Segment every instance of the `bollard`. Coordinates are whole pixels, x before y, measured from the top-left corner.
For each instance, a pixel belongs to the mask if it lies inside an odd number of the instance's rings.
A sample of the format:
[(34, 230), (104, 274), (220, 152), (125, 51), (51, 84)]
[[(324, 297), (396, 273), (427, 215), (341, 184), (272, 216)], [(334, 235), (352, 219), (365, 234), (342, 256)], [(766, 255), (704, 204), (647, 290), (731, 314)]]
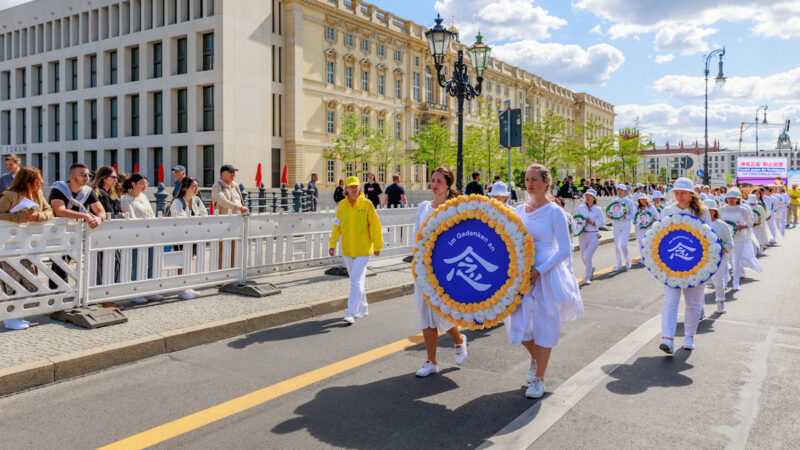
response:
[(166, 199), (168, 198), (169, 194), (166, 192), (164, 183), (159, 183), (157, 189), (156, 193), (154, 195), (156, 199), (156, 212), (160, 213), (164, 211), (166, 204)]
[(278, 198), (276, 194), (274, 192), (272, 195), (272, 213), (277, 213), (278, 209), (277, 204), (277, 200)]
[(294, 212), (301, 212), (302, 189), (300, 185), (296, 183), (292, 192), (293, 200), (293, 208)]
[(288, 189), (286, 183), (281, 183), (281, 210), (284, 212), (288, 211)]
[(258, 203), (259, 209), (258, 213), (264, 213), (265, 211), (266, 200), (265, 198), (266, 192), (263, 182), (259, 187), (259, 192), (258, 196), (259, 200)]
[(252, 206), (250, 196), (246, 189), (244, 185), (240, 183), (239, 186), (240, 192), (242, 196), (242, 202), (243, 206), (247, 206), (249, 212), (252, 212)]
[(308, 186), (305, 192), (308, 204), (308, 211), (312, 212), (316, 211), (316, 199), (314, 195), (314, 189), (309, 186)]

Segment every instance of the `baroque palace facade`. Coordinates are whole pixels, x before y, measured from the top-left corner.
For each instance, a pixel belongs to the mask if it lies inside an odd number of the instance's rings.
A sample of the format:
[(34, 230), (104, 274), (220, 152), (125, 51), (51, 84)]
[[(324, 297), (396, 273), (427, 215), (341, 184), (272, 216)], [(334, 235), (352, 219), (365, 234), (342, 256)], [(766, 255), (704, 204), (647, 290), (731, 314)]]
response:
[[(319, 188), (331, 188), (350, 172), (374, 171), (382, 181), (392, 179), (372, 166), (356, 168), (322, 157), (339, 130), (344, 113), (359, 113), (373, 128), (381, 122), (399, 128), (398, 156), (417, 145), (409, 139), (427, 122), (444, 123), (456, 132), (456, 99), (447, 97), (438, 84), (424, 33), (428, 28), (357, 0), (37, 0), (0, 12), (0, 154), (19, 154), (25, 163), (41, 168), (48, 182), (66, 178), (65, 169), (74, 161), (84, 161), (92, 167), (117, 164), (120, 171), (138, 170), (154, 181), (160, 164), (166, 169), (181, 163), (204, 185), (212, 184), (219, 166), (228, 162), (242, 170), (237, 180), (252, 188), (258, 163), (262, 164), (265, 187), (278, 187), (283, 165), (288, 166), (290, 185), (309, 181), (311, 173), (319, 174)], [(482, 97), (497, 109), (521, 108), (524, 120), (538, 121), (548, 109), (579, 125), (594, 117), (608, 136), (614, 132), (614, 106), (586, 93), (577, 93), (492, 57), (485, 73)], [(425, 167), (400, 164), (404, 187), (425, 189)], [(477, 99), (465, 105), (465, 126), (479, 125)], [(445, 67), (449, 74), (461, 44), (453, 42)]]

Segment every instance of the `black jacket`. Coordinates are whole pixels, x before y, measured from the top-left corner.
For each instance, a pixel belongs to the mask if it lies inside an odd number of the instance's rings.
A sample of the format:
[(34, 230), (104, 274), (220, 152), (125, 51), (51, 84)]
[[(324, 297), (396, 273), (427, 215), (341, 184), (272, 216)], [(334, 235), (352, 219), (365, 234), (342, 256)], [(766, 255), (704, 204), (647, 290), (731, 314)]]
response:
[(467, 184), (464, 194), (467, 195), (476, 194), (485, 195), (483, 188), (480, 182), (473, 180)]

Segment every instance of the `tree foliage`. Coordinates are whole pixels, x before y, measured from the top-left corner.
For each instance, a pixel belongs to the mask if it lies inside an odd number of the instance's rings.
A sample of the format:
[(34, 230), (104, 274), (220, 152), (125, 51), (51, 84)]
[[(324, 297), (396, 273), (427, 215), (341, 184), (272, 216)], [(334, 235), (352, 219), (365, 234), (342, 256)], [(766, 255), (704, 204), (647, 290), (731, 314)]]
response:
[(448, 128), (439, 124), (432, 123), (423, 126), (418, 135), (411, 137), (411, 140), (418, 144), (418, 148), (408, 151), (407, 156), (411, 163), (419, 165), (425, 165), (429, 175), (437, 166), (444, 165), (450, 167), (454, 167), (456, 146), (452, 140), (451, 134)]
[(540, 121), (524, 122), (522, 129), (522, 137), (526, 155), (531, 163), (538, 163), (548, 167), (559, 166), (566, 162), (566, 157), (570, 144), (568, 135), (569, 125), (565, 118), (548, 110)]
[(352, 164), (356, 174), (362, 173), (361, 166), (358, 162), (370, 161), (369, 147), (366, 142), (369, 137), (370, 131), (368, 127), (364, 125), (361, 115), (354, 113), (347, 113), (342, 116), (341, 121), (341, 128), (337, 136), (333, 139), (332, 144), (324, 149), (323, 153), (323, 157), (329, 160), (340, 161), (345, 164)]

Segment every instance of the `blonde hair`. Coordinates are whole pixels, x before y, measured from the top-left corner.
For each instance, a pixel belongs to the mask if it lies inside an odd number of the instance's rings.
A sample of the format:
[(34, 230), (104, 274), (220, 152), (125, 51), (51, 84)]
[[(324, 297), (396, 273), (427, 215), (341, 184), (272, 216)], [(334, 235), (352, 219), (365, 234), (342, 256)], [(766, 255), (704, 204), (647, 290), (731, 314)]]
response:
[(535, 170), (537, 171), (542, 179), (542, 181), (546, 183), (545, 196), (548, 201), (555, 201), (555, 198), (551, 192), (552, 180), (550, 172), (545, 166), (540, 164), (535, 163), (530, 165), (529, 165), (526, 171)]
[(690, 208), (697, 218), (702, 218), (706, 210), (707, 209), (705, 205), (699, 197), (693, 193), (690, 200)]

